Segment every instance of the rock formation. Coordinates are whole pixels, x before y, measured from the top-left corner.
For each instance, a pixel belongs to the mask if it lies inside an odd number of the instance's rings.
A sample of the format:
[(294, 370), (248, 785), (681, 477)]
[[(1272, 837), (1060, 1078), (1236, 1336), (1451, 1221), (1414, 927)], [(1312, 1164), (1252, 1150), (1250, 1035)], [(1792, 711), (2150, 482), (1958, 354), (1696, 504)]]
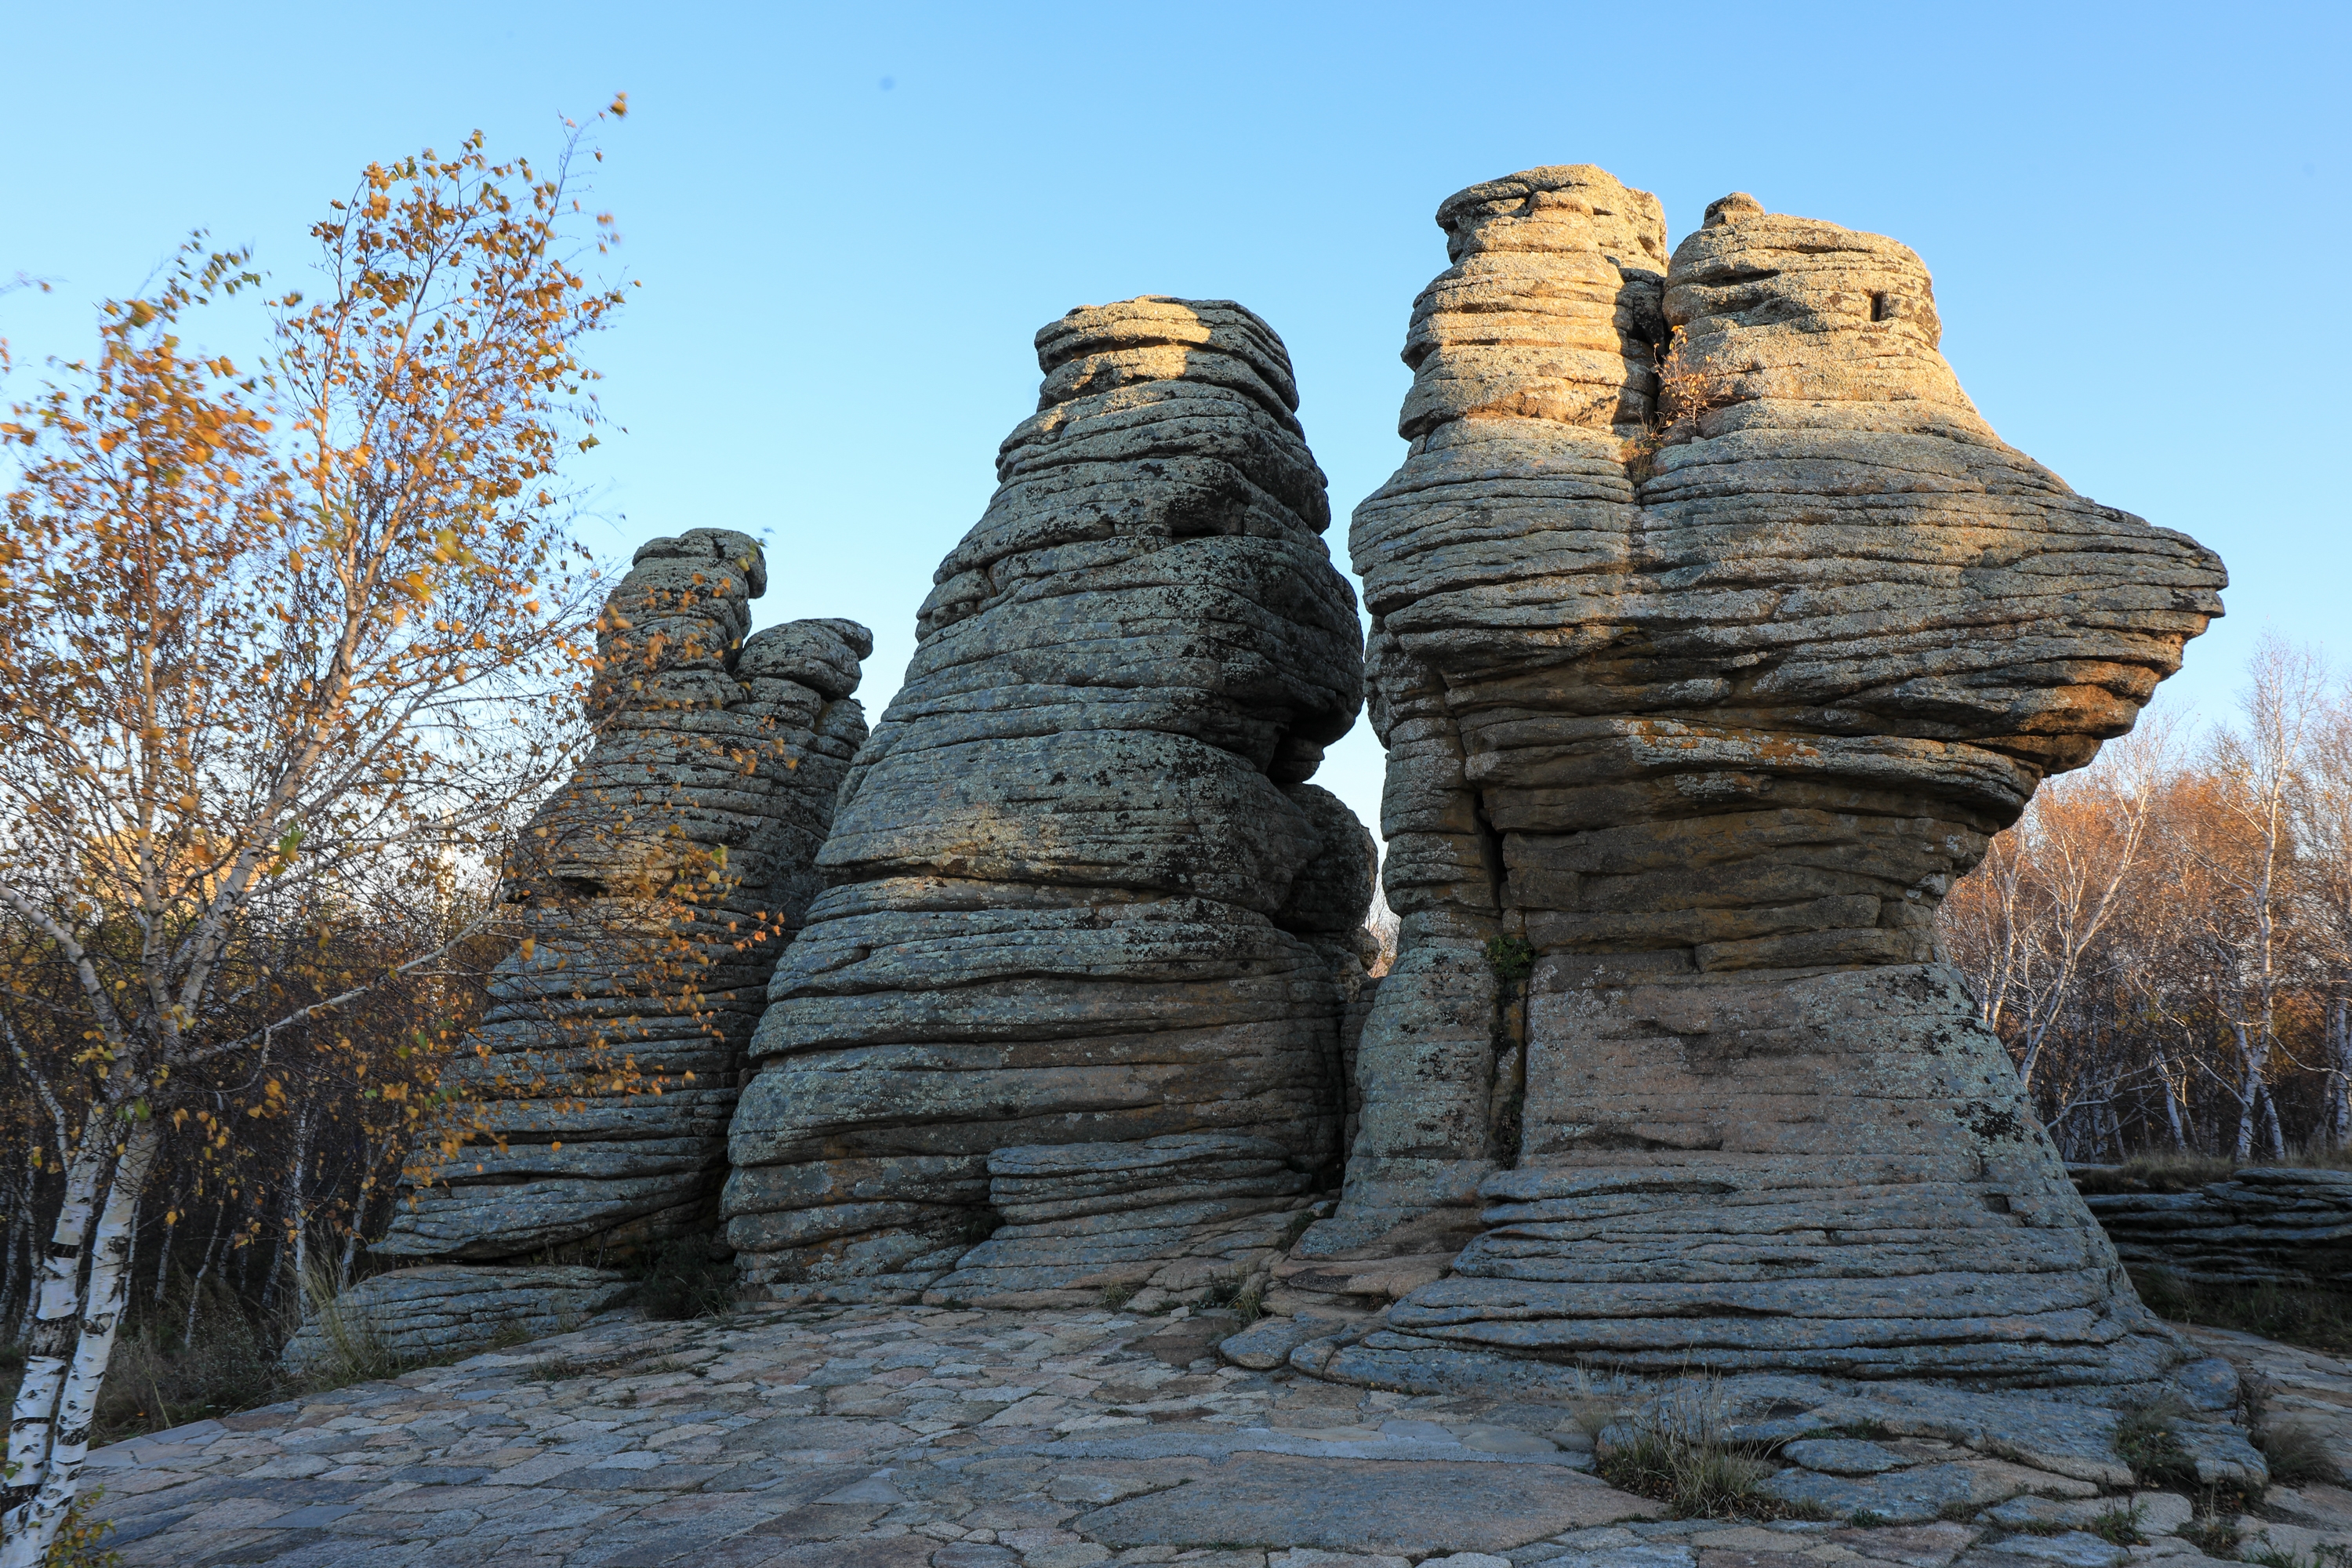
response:
[(600, 671), (590, 699), (599, 734), (575, 776), (538, 812), (501, 888), (531, 937), (497, 967), (485, 1016), (454, 1059), (449, 1074), (489, 1109), (485, 1124), (398, 1213), (379, 1253), (449, 1260), (542, 1259), (548, 1252), (591, 1261), (653, 1241), (713, 1228), (729, 1124), (769, 973), (816, 889), (811, 863), (831, 823), (835, 793), (866, 727), (854, 691), (871, 635), (851, 621), (803, 619), (745, 636), (767, 576), (759, 544), (740, 532), (704, 528), (645, 544), (609, 601), (599, 629)]
[(1943, 361), (1927, 271), (1902, 245), (1726, 197), (1667, 259), (1659, 205), (1595, 167), (1542, 168), (1462, 191), (1438, 211), (1453, 265), (1420, 296), (1407, 342), (1406, 462), (1357, 512), (1350, 542), (1372, 616), (1370, 716), (1389, 748), (1386, 886), (1403, 931), (1361, 1042), (1362, 1114), (1341, 1203), (1284, 1268), (1290, 1302), (1401, 1296), (1369, 1336), (1300, 1349), (1298, 1364), (1395, 1387), (1543, 1376), (1545, 1364), (1959, 1378), (1987, 1384), (2137, 1382), (2181, 1353), (2138, 1302), (1933, 934), (1937, 903), (2049, 773), (2083, 765), (2133, 717), (2220, 606), (2221, 563), (2191, 541), (2085, 499), (1993, 435)]
[(291, 1369), (329, 1366), (358, 1351), (400, 1361), (421, 1361), (493, 1342), (502, 1336), (534, 1339), (572, 1331), (598, 1313), (624, 1305), (636, 1289), (635, 1283), (613, 1271), (584, 1266), (527, 1266), (428, 1264), (370, 1277), (345, 1291), (325, 1311), (311, 1310), (283, 1350), (282, 1362)]
[(2163, 1269), (2179, 1281), (2238, 1288), (2264, 1284), (2339, 1290), (2352, 1287), (2352, 1172), (2288, 1167), (2242, 1168), (2221, 1179), (2192, 1184), (2168, 1180), (2161, 1171), (2143, 1175), (2127, 1167), (2070, 1166), (2079, 1192), (2126, 1264), (2143, 1269)]
[(818, 866), (833, 880), (778, 969), (752, 1049), (761, 1065), (735, 1116), (725, 1209), (746, 1280), (782, 1300), (1076, 1301), (1145, 1289), (1144, 1304), (1234, 1289), (1291, 1236), (1292, 1216), (1339, 1154), (1339, 1021), (1355, 983), (1373, 859), (1369, 834), (1335, 798), (1306, 782), (1361, 702), (1360, 635), (1351, 590), (1327, 558), (1325, 480), (1304, 443), (1287, 354), (1267, 325), (1234, 303), (1147, 298), (1073, 311), (1039, 332), (1040, 406), (1004, 440), (987, 512), (937, 570), (905, 684), (856, 760)]

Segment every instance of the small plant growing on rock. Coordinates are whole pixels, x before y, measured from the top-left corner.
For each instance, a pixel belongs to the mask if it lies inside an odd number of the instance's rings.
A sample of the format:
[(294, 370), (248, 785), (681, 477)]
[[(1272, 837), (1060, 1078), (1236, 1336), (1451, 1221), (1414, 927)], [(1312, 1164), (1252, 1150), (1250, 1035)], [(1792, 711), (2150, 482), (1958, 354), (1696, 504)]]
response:
[(1652, 1404), (1617, 1430), (1624, 1436), (1602, 1447), (1597, 1457), (1600, 1473), (1612, 1487), (1669, 1503), (1678, 1518), (1721, 1518), (1790, 1512), (1788, 1508), (1760, 1492), (1760, 1482), (1774, 1471), (1759, 1446), (1728, 1442), (1721, 1436), (1720, 1395), (1712, 1384), (1681, 1390)]
[(1132, 1281), (1105, 1285), (1100, 1294), (1100, 1304), (1107, 1310), (1117, 1311), (1126, 1307), (1139, 1292), (1140, 1285)]
[(1534, 966), (1535, 952), (1524, 936), (1506, 935), (1488, 939), (1485, 945), (1486, 956), (1496, 975), (1504, 982), (1517, 982), (1528, 977)]
[(2180, 1401), (2169, 1396), (2125, 1409), (2121, 1415), (2112, 1439), (2116, 1453), (2131, 1468), (2136, 1480), (2144, 1487), (2186, 1489), (2196, 1486), (2196, 1470), (2174, 1426), (2188, 1414)]
[(2302, 1424), (2281, 1424), (2256, 1430), (2253, 1440), (2263, 1454), (2273, 1482), (2293, 1486), (2313, 1481), (2339, 1483), (2343, 1474), (2330, 1453), (2322, 1434)]
[(2138, 1503), (2107, 1509), (2094, 1518), (2086, 1527), (2089, 1532), (2116, 1545), (2127, 1547), (2145, 1544), (2147, 1539), (2140, 1527), (2142, 1509)]
[(1656, 371), (1658, 384), (1652, 414), (1641, 434), (1624, 443), (1620, 454), (1635, 483), (1646, 482), (1654, 475), (1655, 458), (1673, 435), (1707, 412), (1734, 401), (1729, 380), (1721, 371), (1703, 365), (1688, 350), (1682, 328), (1672, 328), (1664, 352), (1659, 357)]
[(2257, 1544), (2251, 1549), (2242, 1548), (2242, 1561), (2266, 1568), (2342, 1568), (2347, 1556), (2352, 1556), (2345, 1547), (2322, 1545), (2307, 1556), (2270, 1545), (2265, 1537), (2257, 1537)]
[(2241, 1537), (2238, 1531), (2225, 1519), (2212, 1514), (2196, 1519), (2175, 1531), (2176, 1535), (2194, 1546), (2206, 1556), (2228, 1561), (2236, 1555)]

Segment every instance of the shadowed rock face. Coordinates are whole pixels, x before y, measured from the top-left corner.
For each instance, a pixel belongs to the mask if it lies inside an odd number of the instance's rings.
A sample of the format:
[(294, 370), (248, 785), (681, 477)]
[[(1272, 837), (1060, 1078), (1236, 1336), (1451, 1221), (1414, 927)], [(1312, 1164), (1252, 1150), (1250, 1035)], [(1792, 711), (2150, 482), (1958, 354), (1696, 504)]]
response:
[(1464, 191), (1440, 208), (1454, 265), (1423, 293), (1408, 340), (1407, 461), (1356, 513), (1350, 543), (1373, 616), (1370, 716), (1389, 747), (1386, 887), (1403, 934), (1361, 1043), (1362, 1121), (1339, 1213), (1309, 1231), (1287, 1273), (1303, 1289), (1380, 1274), (1363, 1259), (1417, 1259), (1382, 1331), (1326, 1370), (1377, 1383), (1404, 1363), (1490, 1365), (1504, 1358), (2030, 1383), (2140, 1379), (2176, 1354), (2135, 1298), (1932, 932), (1937, 904), (2049, 773), (2080, 766), (2124, 730), (2220, 606), (2221, 563), (2192, 541), (2086, 499), (1992, 434), (1945, 364), (1927, 269), (1900, 244), (1727, 197), (1667, 260), (1656, 201), (1586, 165), (1536, 170)]
[(399, 1256), (472, 1260), (534, 1256), (551, 1248), (598, 1251), (714, 1227), (727, 1131), (769, 973), (817, 887), (811, 864), (831, 822), (837, 788), (866, 726), (853, 692), (872, 637), (853, 621), (803, 619), (748, 636), (750, 602), (766, 588), (760, 545), (743, 533), (707, 529), (645, 544), (607, 605), (598, 640), (605, 661), (591, 698), (603, 729), (579, 771), (536, 815), (500, 893), (525, 920), (533, 942), (498, 965), (483, 1020), (457, 1055), (449, 1075), (487, 1101), (506, 1149), (478, 1141), (436, 1169), (376, 1250)]
[(1361, 973), (1356, 942), (1371, 887), (1370, 835), (1335, 798), (1305, 781), (1359, 710), (1361, 666), (1354, 598), (1325, 551), (1326, 483), (1303, 441), (1286, 353), (1265, 323), (1230, 302), (1148, 298), (1074, 311), (1039, 332), (1040, 408), (1003, 443), (997, 491), (983, 517), (938, 569), (905, 684), (855, 763), (819, 866), (834, 880), (778, 969), (752, 1050), (761, 1063), (733, 1122), (726, 1213), (747, 1280), (787, 1300), (1091, 1300), (1108, 1287), (1193, 1295), (1269, 1258), (1317, 1174), (1339, 1158), (1338, 1020)]

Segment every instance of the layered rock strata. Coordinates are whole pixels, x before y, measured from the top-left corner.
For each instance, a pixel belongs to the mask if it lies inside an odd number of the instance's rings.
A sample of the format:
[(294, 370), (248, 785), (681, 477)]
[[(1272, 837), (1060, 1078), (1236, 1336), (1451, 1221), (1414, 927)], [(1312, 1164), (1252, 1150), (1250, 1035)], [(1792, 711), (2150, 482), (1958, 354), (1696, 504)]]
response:
[(283, 1350), (282, 1363), (296, 1370), (329, 1365), (356, 1351), (404, 1361), (424, 1361), (492, 1344), (571, 1331), (598, 1314), (625, 1306), (636, 1286), (609, 1270), (583, 1266), (520, 1266), (429, 1264), (372, 1277), (344, 1292), (328, 1309), (309, 1314)]
[(2189, 539), (2086, 499), (1993, 435), (1943, 361), (1927, 271), (1895, 242), (1726, 197), (1669, 258), (1658, 204), (1593, 167), (1542, 168), (1465, 190), (1439, 209), (1452, 265), (1419, 298), (1407, 342), (1406, 462), (1357, 512), (1350, 542), (1372, 616), (1370, 717), (1390, 749), (1385, 883), (1403, 931), (1361, 1042), (1363, 1113), (1338, 1214), (1308, 1232), (1287, 1271), (1292, 1290), (1396, 1300), (1377, 1331), (1318, 1364), (1333, 1375), (1402, 1384), (1546, 1363), (1951, 1377), (1992, 1384), (2137, 1382), (2179, 1353), (2138, 1302), (1933, 934), (1937, 902), (2050, 773), (2080, 766), (2123, 731), (2220, 605), (2221, 563)]
[(936, 573), (906, 681), (854, 765), (818, 866), (833, 880), (778, 969), (752, 1048), (761, 1064), (734, 1121), (725, 1213), (746, 1280), (781, 1299), (1078, 1301), (1147, 1289), (1153, 1301), (1234, 1288), (1292, 1233), (1289, 1217), (1339, 1152), (1341, 1015), (1362, 973), (1358, 943), (1374, 864), (1370, 835), (1336, 799), (1306, 781), (1361, 701), (1360, 631), (1352, 593), (1327, 557), (1325, 479), (1305, 447), (1286, 352), (1264, 321), (1231, 302), (1146, 298), (1075, 310), (1039, 332), (1040, 405), (1002, 445), (995, 497)]
[(599, 626), (600, 669), (590, 698), (598, 736), (574, 776), (536, 814), (499, 890), (530, 937), (496, 968), (485, 1016), (455, 1057), (448, 1073), (485, 1110), (454, 1156), (433, 1165), (376, 1251), (416, 1259), (490, 1260), (562, 1255), (589, 1258), (715, 1227), (727, 1133), (770, 973), (817, 888), (811, 864), (832, 822), (835, 795), (867, 726), (853, 693), (871, 635), (851, 621), (802, 619), (749, 635), (750, 604), (767, 585), (759, 543), (740, 532), (705, 528), (644, 545), (608, 602)]
[(2087, 1205), (2126, 1264), (2147, 1269), (2163, 1269), (2182, 1281), (2235, 1287), (2268, 1284), (2341, 1289), (2352, 1285), (2352, 1172), (2286, 1167), (2247, 1168), (2185, 1190), (2168, 1190), (2170, 1184), (2137, 1176), (2125, 1167), (2069, 1167)]

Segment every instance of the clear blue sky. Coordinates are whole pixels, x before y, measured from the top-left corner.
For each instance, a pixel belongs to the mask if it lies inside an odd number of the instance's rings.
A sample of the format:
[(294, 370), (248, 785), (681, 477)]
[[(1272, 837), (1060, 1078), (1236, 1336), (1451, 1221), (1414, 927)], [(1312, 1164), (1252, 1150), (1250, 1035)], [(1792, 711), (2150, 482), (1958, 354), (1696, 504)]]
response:
[[(1034, 329), (1073, 305), (1149, 292), (1239, 299), (1278, 328), (1297, 362), (1306, 426), (1342, 519), (1329, 537), (1345, 568), (1345, 514), (1393, 468), (1408, 306), (1445, 258), (1433, 210), (1461, 185), (1538, 164), (1592, 161), (1660, 196), (1677, 238), (1725, 192), (1903, 239), (1934, 271), (1949, 359), (1993, 426), (2086, 493), (2198, 536), (2231, 565), (2230, 617), (2191, 649), (2177, 705), (2225, 716), (2253, 637), (2266, 626), (2352, 663), (2346, 472), (2352, 316), (2338, 291), (2347, 256), (2347, 7), (2259, 5), (37, 5), (0, 7), (0, 266), (56, 279), (55, 294), (0, 299), (25, 394), (44, 353), (81, 352), (94, 299), (131, 289), (190, 226), (255, 246), (277, 279), (299, 287), (310, 258), (305, 228), (366, 163), (487, 130), (494, 151), (548, 152), (560, 113), (588, 114), (625, 88), (634, 112), (605, 131), (598, 189), (628, 236), (621, 261), (645, 286), (600, 351), (608, 407), (629, 430), (595, 451), (593, 545), (618, 557), (643, 538), (707, 524), (765, 532), (772, 553), (765, 620), (847, 614), (877, 632), (865, 693), (877, 712), (898, 683), (932, 567), (982, 511), (997, 441), (1034, 405)], [(1361, 726), (1336, 752), (1323, 779), (1376, 822), (1381, 753)], [(251, 355), (229, 321), (214, 348)]]

